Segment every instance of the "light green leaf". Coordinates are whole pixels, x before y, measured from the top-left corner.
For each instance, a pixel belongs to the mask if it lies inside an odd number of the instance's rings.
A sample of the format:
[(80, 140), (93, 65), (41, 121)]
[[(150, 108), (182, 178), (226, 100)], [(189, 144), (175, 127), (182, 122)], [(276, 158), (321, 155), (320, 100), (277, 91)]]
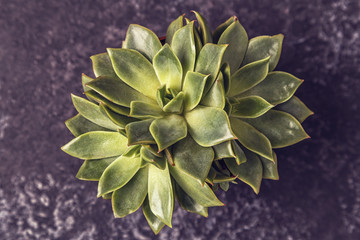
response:
[(145, 102), (137, 101), (133, 101), (131, 102), (130, 111), (130, 116), (132, 117), (143, 118), (147, 118), (151, 117), (154, 118), (164, 116), (165, 114), (162, 110), (158, 105), (152, 104)]
[(127, 149), (126, 138), (117, 132), (95, 131), (83, 134), (73, 139), (68, 143), (61, 148), (65, 152), (71, 156), (83, 159), (96, 159), (110, 157), (120, 155)]
[(130, 111), (131, 110), (127, 107), (122, 106), (114, 103), (105, 98), (93, 90), (88, 90), (90, 91), (85, 92), (85, 94), (89, 99), (93, 100), (98, 103), (103, 103), (113, 111), (120, 114), (127, 116), (129, 115)]
[[(200, 103), (201, 105), (223, 109), (225, 105), (225, 93), (224, 89), (223, 84), (220, 80), (216, 80), (208, 92), (202, 99)], [(222, 76), (222, 73), (221, 72), (218, 74)]]
[(234, 140), (232, 140), (232, 144), (233, 150), (235, 154), (235, 159), (237, 164), (239, 165), (246, 162), (247, 161), (246, 156), (244, 152), (238, 143)]
[(140, 153), (141, 145), (136, 145), (132, 146), (129, 146), (126, 151), (121, 155), (127, 157), (133, 157), (131, 158), (138, 157), (140, 156)]
[(102, 103), (100, 103), (100, 111), (108, 116), (110, 120), (114, 122), (117, 125), (122, 128), (123, 128), (129, 123), (136, 121), (138, 121), (138, 119), (130, 117), (125, 116), (114, 112), (108, 108)]
[(185, 111), (189, 111), (195, 108), (199, 103), (203, 94), (203, 91), (209, 75), (204, 75), (200, 73), (192, 72), (188, 72), (185, 77), (184, 82), (183, 90), (185, 94), (184, 101), (184, 109)]
[(94, 79), (88, 76), (83, 73), (82, 76), (82, 84), (84, 92), (88, 91), (89, 90), (91, 89), (89, 88), (85, 85), (93, 80)]
[(266, 137), (266, 136), (256, 129), (251, 125), (239, 119), (235, 118), (230, 118), (231, 125), (232, 129), (237, 137), (238, 137), (238, 141), (245, 147), (250, 150), (270, 160), (272, 160), (272, 147), (270, 141)]
[(217, 160), (225, 158), (235, 158), (235, 155), (233, 151), (231, 143), (233, 141), (227, 141), (222, 143), (221, 143), (217, 145), (213, 146), (213, 148), (215, 152), (215, 156), (214, 160)]
[(247, 158), (246, 162), (239, 165), (237, 165), (236, 161), (233, 159), (225, 159), (225, 162), (228, 168), (231, 172), (233, 174), (242, 181), (250, 186), (254, 191), (257, 195), (259, 192), (262, 178), (263, 174), (263, 169), (262, 164), (260, 160), (257, 156), (257, 155), (249, 151), (245, 152)]
[(148, 192), (148, 168), (146, 167), (138, 170), (138, 171), (125, 186), (115, 191), (112, 196), (112, 206), (115, 217), (120, 218), (124, 217), (136, 211), (143, 203), (145, 199)]
[(172, 22), (171, 23), (168, 28), (166, 34), (166, 43), (170, 44), (171, 45), (173, 37), (176, 31), (183, 27), (183, 18), (184, 14), (180, 16), (177, 19)]
[(176, 31), (174, 35), (171, 43), (171, 47), (181, 63), (183, 69), (182, 73), (183, 79), (188, 71), (193, 71), (195, 64), (196, 50), (194, 38), (193, 27), (193, 22)]
[(248, 122), (265, 135), (270, 141), (273, 148), (280, 148), (292, 145), (309, 137), (300, 124), (294, 117), (287, 113), (280, 111), (274, 110), (270, 110), (265, 114), (257, 118), (251, 119), (246, 119), (247, 123)]
[(108, 129), (116, 131), (119, 127), (112, 122), (109, 118), (100, 111), (100, 107), (97, 105), (83, 98), (76, 96), (72, 94), (71, 96), (72, 98), (73, 104), (76, 109), (83, 117), (92, 122), (98, 125)]
[(187, 133), (187, 125), (183, 117), (178, 115), (173, 114), (168, 116), (154, 120), (150, 126), (150, 131), (158, 146), (158, 152), (160, 152), (166, 148), (172, 145), (182, 139), (186, 137)]
[(144, 147), (144, 144), (141, 148), (140, 153), (142, 159), (148, 162), (153, 164), (157, 167), (163, 170), (164, 169), (166, 168), (166, 159), (163, 157), (165, 156), (160, 156), (160, 157), (155, 154), (151, 151), (149, 147)]
[(269, 65), (269, 72), (274, 70), (279, 60), (281, 53), (282, 44), (284, 36), (281, 34), (277, 34), (279, 35), (269, 36), (260, 36), (250, 39), (247, 51), (244, 59), (242, 64), (244, 65), (267, 57), (270, 56)]
[(199, 145), (193, 140), (191, 136), (187, 136), (186, 138), (182, 140), (175, 144), (173, 150), (173, 154), (174, 162), (177, 168), (178, 168), (197, 179), (202, 183), (204, 183), (207, 176), (211, 167), (212, 162), (214, 158), (214, 151), (210, 148), (203, 147)]
[(258, 96), (247, 96), (249, 97), (237, 98), (236, 103), (232, 104), (232, 111), (230, 115), (230, 116), (234, 117), (245, 118), (254, 118), (258, 117), (262, 115), (268, 111), (274, 106), (272, 105), (262, 98)]
[(204, 44), (211, 43), (213, 42), (212, 37), (212, 33), (210, 28), (205, 18), (198, 13), (199, 12), (193, 11), (192, 11), (195, 15), (197, 19), (200, 26), (201, 34), (202, 39)]
[(112, 192), (122, 187), (129, 182), (139, 169), (140, 167), (140, 158), (134, 158), (121, 156), (113, 162), (106, 168), (99, 181), (98, 188), (98, 197), (99, 197), (107, 193)]
[(238, 95), (247, 90), (253, 87), (265, 79), (268, 73), (269, 63), (269, 57), (266, 57), (266, 58), (250, 63), (244, 66), (235, 72), (231, 77), (231, 87), (228, 93), (229, 97)]
[(160, 83), (156, 75), (152, 65), (145, 57), (138, 52), (134, 50), (128, 49), (121, 49), (107, 48), (108, 52), (113, 65), (115, 71), (119, 78), (131, 87), (140, 92), (146, 96), (156, 99), (156, 90), (160, 87)]
[(248, 43), (248, 36), (245, 30), (238, 20), (234, 21), (222, 34), (217, 44), (229, 44), (224, 54), (222, 61), (223, 63), (227, 62), (230, 66), (231, 73), (234, 73), (239, 67), (244, 58), (247, 49)]
[(107, 99), (114, 103), (122, 106), (129, 107), (132, 100), (133, 101), (138, 101), (155, 102), (151, 99), (150, 99), (141, 93), (137, 91), (130, 87), (121, 80), (108, 77), (99, 77), (87, 84), (86, 86), (92, 89)]
[(226, 112), (218, 108), (210, 107), (206, 107), (198, 106), (193, 110), (185, 114), (185, 118), (187, 122), (189, 131), (191, 135), (198, 144), (205, 147), (209, 147), (236, 138), (231, 130), (229, 121)]
[(220, 69), (221, 64), (223, 55), (227, 47), (227, 45), (205, 44), (207, 45), (204, 45), (200, 52), (196, 62), (195, 72), (198, 72), (206, 75), (210, 74), (210, 75), (205, 86), (204, 94), (205, 93), (207, 93), (213, 84), (217, 76)]
[(125, 40), (122, 47), (128, 49), (132, 49), (137, 51), (144, 55), (148, 60), (152, 61), (152, 60), (155, 55), (160, 49), (162, 46), (160, 41), (156, 34), (154, 33), (150, 30), (142, 26), (135, 24), (130, 24), (130, 25), (127, 31)]
[(224, 204), (220, 201), (219, 200), (214, 193), (207, 184), (202, 185), (197, 179), (185, 173), (181, 170), (175, 166), (173, 167), (169, 167), (171, 175), (176, 181), (183, 190), (196, 202), (201, 205), (205, 207), (219, 206), (223, 206)]
[(125, 128), (128, 139), (128, 145), (147, 144), (155, 144), (155, 141), (152, 136), (149, 129), (150, 126), (153, 121), (153, 119), (147, 119), (149, 120), (145, 120), (129, 123)]
[(168, 113), (176, 113), (180, 114), (183, 110), (184, 101), (185, 95), (183, 92), (179, 92), (178, 94), (163, 107), (163, 111), (167, 112)]
[(288, 73), (284, 72), (280, 72), (276, 71), (278, 72), (273, 72), (269, 73), (265, 79), (260, 83), (254, 87), (236, 97), (244, 96), (257, 95), (263, 98), (273, 105), (279, 104), (284, 102), (291, 98), (297, 89), (303, 81)]
[(113, 192), (109, 192), (111, 193), (104, 194), (102, 197), (104, 200), (108, 200), (112, 198)]
[(166, 84), (167, 88), (171, 88), (179, 91), (181, 90), (182, 82), (182, 68), (181, 64), (179, 60), (168, 44), (165, 44), (158, 53), (154, 56), (153, 63), (154, 68), (157, 76), (161, 84)]
[(77, 114), (77, 115), (65, 121), (65, 123), (67, 127), (74, 136), (77, 137), (81, 135), (82, 134), (93, 131), (113, 131), (108, 129), (107, 129), (95, 124), (92, 122), (83, 117), (79, 114)]
[(154, 233), (156, 236), (165, 225), (160, 219), (153, 214), (150, 208), (148, 197), (144, 200), (143, 206), (142, 204), (143, 213), (150, 227)]
[(149, 203), (152, 213), (156, 216), (163, 222), (171, 228), (171, 221), (174, 204), (173, 191), (168, 167), (162, 170), (152, 165), (149, 165), (148, 187)]
[(300, 99), (295, 96), (292, 96), (289, 100), (283, 103), (276, 106), (276, 109), (279, 110), (286, 112), (292, 115), (293, 116), (301, 123), (308, 117), (314, 114)]
[(81, 180), (94, 181), (98, 181), (106, 168), (115, 160), (120, 156), (113, 156), (115, 157), (103, 158), (104, 159), (87, 160), (82, 164), (76, 176), (77, 178)]
[(189, 212), (195, 213), (205, 217), (209, 216), (208, 215), (208, 208), (202, 206), (196, 202), (175, 182), (174, 185), (174, 189), (175, 195), (180, 206), (185, 210)]
[(108, 53), (99, 53), (101, 54), (94, 55), (89, 58), (91, 59), (93, 66), (93, 70), (96, 77), (105, 76), (111, 77), (117, 79), (118, 79), (118, 77), (115, 72), (114, 70), (109, 56)]
[(233, 23), (238, 19), (234, 16), (231, 17), (223, 23), (218, 26), (213, 33), (213, 41), (214, 43), (218, 43), (218, 41), (223, 32)]
[(264, 179), (279, 180), (278, 170), (277, 165), (277, 157), (274, 151), (273, 152), (273, 156), (274, 162), (268, 160), (260, 156), (258, 156), (260, 159), (262, 163), (263, 167), (263, 177)]

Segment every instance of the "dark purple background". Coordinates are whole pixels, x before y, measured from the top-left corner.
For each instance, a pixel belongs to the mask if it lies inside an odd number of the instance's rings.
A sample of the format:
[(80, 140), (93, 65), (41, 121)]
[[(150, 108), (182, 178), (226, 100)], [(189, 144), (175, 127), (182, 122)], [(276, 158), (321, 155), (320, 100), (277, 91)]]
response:
[[(360, 4), (358, 0), (345, 0), (335, 1), (325, 0), (267, 1), (263, 0), (193, 1), (169, 1), (141, 0), (117, 1), (80, 1), (0, 0), (0, 228), (0, 239), (189, 239), (360, 239), (360, 130), (359, 100), (360, 90)], [(90, 55), (106, 51), (105, 47), (120, 47), (128, 25), (134, 22), (148, 27), (160, 35), (164, 35), (168, 24), (180, 14), (185, 13), (189, 16), (192, 9), (200, 11), (208, 20), (213, 28), (232, 15), (237, 15), (251, 38), (258, 35), (283, 33), (285, 37), (282, 56), (277, 69), (289, 72), (306, 80), (296, 94), (317, 114), (304, 122), (304, 127), (313, 138), (289, 148), (278, 150), (280, 181), (263, 181), (261, 192), (257, 197), (246, 184), (232, 185), (228, 193), (218, 195), (227, 206), (210, 209), (208, 219), (187, 213), (176, 207), (174, 213), (172, 230), (167, 227), (155, 238), (140, 211), (123, 219), (114, 219), (110, 202), (96, 198), (97, 183), (79, 181), (74, 176), (82, 162), (63, 153), (59, 148), (73, 137), (65, 127), (64, 121), (75, 114), (69, 93), (81, 94), (81, 73), (91, 73)]]

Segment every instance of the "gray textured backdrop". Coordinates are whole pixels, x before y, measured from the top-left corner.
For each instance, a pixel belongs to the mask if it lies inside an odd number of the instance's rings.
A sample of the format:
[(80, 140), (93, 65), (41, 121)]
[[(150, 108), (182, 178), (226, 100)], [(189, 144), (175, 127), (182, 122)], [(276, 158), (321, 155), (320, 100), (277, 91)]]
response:
[[(193, 1), (163, 1), (147, 0), (111, 1), (84, 1), (0, 0), (0, 203), (0, 239), (200, 239), (360, 239), (360, 133), (359, 129), (360, 59), (360, 4), (358, 0), (325, 0), (267, 1), (263, 0)], [(90, 55), (105, 51), (105, 47), (120, 47), (128, 24), (137, 23), (148, 27), (163, 36), (170, 21), (183, 13), (189, 14), (192, 9), (200, 11), (214, 27), (233, 15), (237, 15), (251, 37), (258, 35), (284, 33), (285, 37), (282, 56), (277, 69), (287, 71), (306, 80), (296, 94), (317, 114), (305, 121), (304, 127), (313, 138), (278, 152), (280, 181), (265, 181), (257, 197), (245, 184), (233, 185), (226, 195), (220, 193), (219, 198), (226, 203), (225, 207), (210, 209), (208, 219), (186, 213), (176, 206), (172, 230), (166, 227), (157, 237), (153, 235), (140, 211), (124, 219), (113, 219), (110, 202), (96, 198), (96, 184), (92, 182), (81, 182), (74, 177), (81, 162), (63, 153), (59, 148), (72, 138), (63, 122), (75, 114), (69, 93), (81, 94), (81, 73), (91, 73)]]

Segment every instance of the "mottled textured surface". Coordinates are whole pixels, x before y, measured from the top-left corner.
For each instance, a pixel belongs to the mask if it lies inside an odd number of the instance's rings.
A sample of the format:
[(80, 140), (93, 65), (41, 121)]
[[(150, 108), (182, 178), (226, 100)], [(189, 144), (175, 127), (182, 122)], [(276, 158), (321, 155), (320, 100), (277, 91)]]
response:
[[(0, 239), (200, 239), (360, 239), (360, 129), (359, 101), (360, 87), (360, 4), (358, 0), (327, 0), (265, 1), (261, 0), (197, 1), (166, 1), (144, 0), (114, 1), (56, 1), (0, 0)], [(81, 73), (91, 73), (91, 65), (89, 56), (104, 51), (106, 47), (120, 47), (129, 23), (137, 23), (153, 29), (158, 35), (163, 35), (169, 22), (182, 13), (188, 13), (192, 9), (198, 10), (209, 19), (212, 28), (224, 21), (231, 15), (237, 15), (251, 37), (258, 35), (284, 33), (285, 37), (282, 56), (277, 69), (287, 71), (306, 80), (296, 94), (317, 114), (304, 122), (304, 127), (313, 138), (294, 146), (277, 151), (279, 159), (280, 181), (264, 181), (258, 197), (245, 184), (233, 185), (227, 194), (220, 194), (220, 198), (226, 203), (225, 207), (210, 209), (208, 219), (187, 213), (176, 207), (173, 220), (173, 229), (166, 228), (157, 236), (153, 235), (140, 211), (124, 219), (114, 219), (110, 202), (96, 198), (96, 184), (92, 182), (81, 182), (74, 177), (81, 162), (61, 152), (60, 147), (72, 138), (63, 121), (76, 114), (71, 102), (70, 93), (81, 94)]]

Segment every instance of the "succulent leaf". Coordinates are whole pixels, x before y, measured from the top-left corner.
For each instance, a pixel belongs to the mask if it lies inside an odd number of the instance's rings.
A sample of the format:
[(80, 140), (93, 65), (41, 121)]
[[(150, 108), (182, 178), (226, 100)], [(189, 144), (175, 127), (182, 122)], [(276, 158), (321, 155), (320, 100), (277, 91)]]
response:
[(263, 179), (279, 180), (279, 178), (277, 166), (277, 158), (275, 153), (273, 150), (273, 156), (274, 162), (268, 160), (260, 156), (258, 156), (262, 163), (263, 167)]
[(126, 37), (124, 42), (123, 43), (123, 48), (128, 49), (132, 49), (137, 51), (144, 55), (151, 62), (156, 53), (160, 50), (162, 46), (158, 37), (150, 30), (142, 26), (135, 24), (130, 24), (130, 25), (126, 34)]
[(302, 127), (300, 123), (291, 115), (287, 113), (281, 111), (275, 110), (270, 110), (265, 114), (257, 118), (244, 120), (251, 124), (257, 129), (263, 133), (270, 141), (273, 148), (280, 148), (292, 145), (296, 143), (309, 137)]
[(160, 231), (165, 225), (159, 218), (154, 215), (150, 208), (148, 197), (146, 197), (142, 206), (143, 212), (144, 215), (150, 227), (155, 234), (158, 234)]
[(164, 116), (165, 114), (159, 106), (155, 104), (139, 101), (132, 101), (130, 107), (130, 115), (131, 117), (144, 118), (150, 118), (150, 117), (154, 118)]
[(142, 55), (138, 52), (134, 50), (128, 49), (121, 49), (107, 48), (108, 52), (113, 65), (115, 71), (119, 78), (123, 81), (128, 85), (138, 91), (151, 98), (156, 99), (156, 91), (153, 90), (160, 88), (160, 83), (157, 77), (153, 67), (151, 63)]
[(162, 170), (152, 165), (149, 165), (148, 188), (149, 203), (152, 213), (159, 218), (162, 222), (171, 227), (171, 221), (174, 204), (174, 199), (172, 185), (169, 170), (166, 163), (166, 167)]
[(305, 119), (314, 114), (298, 97), (294, 96), (292, 96), (289, 100), (283, 103), (276, 106), (276, 110), (280, 110), (288, 113), (295, 117), (301, 124)]
[(273, 106), (264, 99), (258, 96), (247, 96), (249, 97), (237, 98), (236, 103), (232, 104), (232, 110), (230, 115), (233, 117), (246, 118), (254, 118), (258, 117), (262, 115), (271, 109)]
[(184, 101), (185, 97), (185, 94), (182, 92), (180, 92), (172, 99), (163, 107), (163, 111), (169, 113), (174, 113), (181, 114), (183, 110)]
[(171, 23), (168, 28), (166, 34), (166, 43), (170, 45), (171, 45), (173, 37), (176, 31), (183, 27), (184, 15), (182, 15), (180, 16), (172, 22)]
[(125, 129), (128, 139), (128, 145), (147, 144), (155, 144), (155, 141), (150, 132), (149, 128), (151, 124), (153, 121), (153, 119), (146, 119), (148, 120), (144, 120), (130, 123), (126, 125)]
[(82, 76), (82, 84), (84, 91), (85, 92), (90, 90), (91, 89), (87, 87), (86, 84), (92, 81), (94, 79), (88, 76), (83, 73)]
[(94, 55), (89, 58), (91, 59), (93, 66), (93, 70), (96, 77), (105, 76), (117, 79), (118, 77), (115, 72), (114, 70), (109, 56), (108, 53), (99, 53), (101, 54)]
[(70, 155), (82, 159), (95, 159), (104, 158), (121, 155), (125, 151), (127, 147), (126, 145), (127, 139), (123, 136), (117, 132), (96, 131), (94, 132), (89, 132), (81, 135), (75, 138), (61, 148), (65, 152)]
[(233, 151), (231, 143), (233, 141), (227, 141), (213, 146), (214, 152), (215, 152), (215, 156), (214, 160), (217, 160), (225, 158), (234, 158), (235, 156), (234, 152)]
[(197, 12), (196, 11), (192, 11), (195, 15), (199, 24), (200, 28), (201, 35), (203, 44), (212, 43), (212, 33), (210, 28), (205, 18)]
[(231, 80), (230, 67), (228, 63), (224, 63), (221, 67), (220, 70), (222, 78), (220, 80), (222, 81), (224, 89), (226, 95), (228, 95), (228, 93), (230, 89), (231, 84)]
[(128, 116), (130, 112), (130, 109), (127, 107), (122, 106), (114, 103), (105, 98), (93, 90), (90, 90), (84, 93), (87, 97), (88, 98), (98, 103), (103, 103), (113, 111), (120, 114)]
[(190, 71), (185, 75), (183, 90), (185, 95), (184, 98), (184, 110), (186, 111), (190, 111), (196, 107), (199, 103), (203, 94), (203, 91), (209, 75), (204, 75), (200, 73), (194, 72), (190, 72)]
[(174, 146), (173, 151), (173, 156), (175, 165), (180, 169), (195, 178), (200, 180), (200, 182), (204, 183), (209, 171), (211, 167), (212, 162), (214, 158), (214, 152), (211, 148), (205, 147), (200, 146), (193, 140), (191, 136), (187, 136), (186, 138), (180, 141)]
[(261, 36), (250, 39), (245, 57), (242, 64), (244, 65), (267, 57), (270, 56), (269, 65), (269, 72), (274, 70), (279, 60), (281, 54), (282, 42), (284, 37), (281, 33), (277, 35), (271, 36)]
[(163, 170), (166, 166), (166, 158), (165, 160), (164, 156), (158, 156), (153, 153), (150, 149), (150, 148), (142, 146), (140, 151), (141, 159), (146, 161), (150, 163), (155, 165), (157, 167)]
[(214, 43), (218, 43), (218, 41), (223, 32), (233, 23), (238, 19), (234, 16), (231, 17), (223, 23), (218, 26), (213, 33), (213, 41)]
[(122, 115), (112, 111), (112, 110), (108, 108), (105, 104), (101, 103), (99, 104), (100, 108), (100, 111), (108, 116), (108, 118), (121, 128), (125, 128), (126, 125), (131, 122), (137, 121), (138, 119), (133, 118)]
[(140, 167), (140, 157), (130, 157), (120, 156), (106, 168), (101, 177), (99, 181), (98, 188), (98, 197), (99, 197), (107, 193), (115, 191), (119, 189), (129, 182), (132, 177), (136, 174)]
[(147, 167), (139, 169), (137, 173), (131, 179), (129, 182), (119, 189), (113, 192), (112, 197), (112, 206), (115, 217), (120, 218), (124, 217), (136, 211), (143, 203), (148, 193), (148, 169)]
[(218, 108), (212, 107), (208, 107), (198, 106), (193, 110), (185, 114), (185, 118), (187, 122), (188, 126), (189, 132), (195, 141), (200, 145), (205, 147), (209, 147), (236, 138), (233, 133), (230, 126), (229, 120), (227, 116), (226, 112)]
[[(213, 84), (209, 91), (207, 93), (202, 99), (200, 103), (201, 105), (223, 109), (225, 105), (226, 100), (225, 99), (225, 94), (224, 87), (222, 81), (218, 80), (216, 80)], [(220, 71), (219, 75), (222, 77), (222, 73)]]
[(81, 180), (94, 181), (99, 181), (100, 178), (106, 168), (115, 160), (120, 156), (115, 156), (113, 157), (105, 158), (101, 159), (87, 160), (82, 164), (76, 176), (77, 178)]
[(93, 131), (113, 131), (106, 128), (100, 126), (90, 121), (83, 117), (79, 114), (77, 114), (77, 115), (65, 121), (65, 123), (67, 127), (74, 136), (77, 137), (85, 133)]
[(233, 151), (235, 154), (235, 159), (237, 164), (239, 165), (246, 162), (247, 160), (246, 156), (244, 152), (238, 143), (234, 140), (232, 140), (231, 143), (232, 143)]

